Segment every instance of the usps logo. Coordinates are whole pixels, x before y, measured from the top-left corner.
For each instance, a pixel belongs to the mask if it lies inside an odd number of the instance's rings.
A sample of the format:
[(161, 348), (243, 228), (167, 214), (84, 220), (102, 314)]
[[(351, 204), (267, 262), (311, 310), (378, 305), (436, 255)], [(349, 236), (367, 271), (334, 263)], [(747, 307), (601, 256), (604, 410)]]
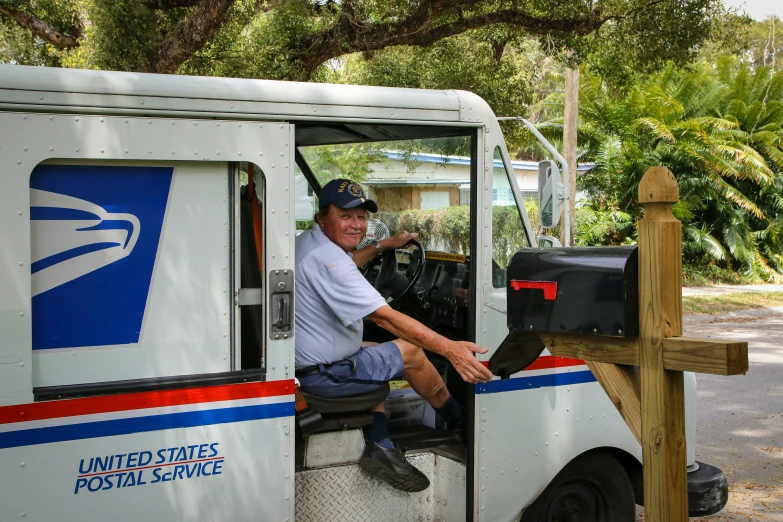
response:
[(32, 262), (31, 266), (33, 349), (38, 350), (138, 343), (140, 335), (173, 175), (173, 167), (85, 166), (73, 165), (39, 165), (32, 173), (30, 183), (31, 206), (30, 210)]

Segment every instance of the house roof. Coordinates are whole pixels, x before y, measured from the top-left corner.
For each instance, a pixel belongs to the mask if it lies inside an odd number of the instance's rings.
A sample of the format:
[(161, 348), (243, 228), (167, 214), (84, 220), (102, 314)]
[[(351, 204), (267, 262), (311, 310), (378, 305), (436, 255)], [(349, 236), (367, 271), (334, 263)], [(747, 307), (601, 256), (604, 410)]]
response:
[[(407, 158), (424, 163), (431, 163), (446, 164), (470, 166), (470, 157), (460, 156), (444, 156), (439, 154), (427, 153), (408, 153), (400, 151), (382, 151), (390, 160), (402, 161)], [(517, 160), (511, 162), (513, 170), (521, 170), (538, 171), (538, 162), (534, 161)], [(590, 171), (593, 167), (593, 163), (584, 163), (578, 165), (577, 171), (582, 172)], [(502, 160), (498, 159), (494, 159), (494, 168), (503, 168)]]

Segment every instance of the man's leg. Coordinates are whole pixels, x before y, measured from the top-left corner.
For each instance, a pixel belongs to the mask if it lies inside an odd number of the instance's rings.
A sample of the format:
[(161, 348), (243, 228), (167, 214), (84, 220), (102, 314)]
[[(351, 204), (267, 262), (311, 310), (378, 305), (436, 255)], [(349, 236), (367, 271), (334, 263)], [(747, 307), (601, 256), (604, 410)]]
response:
[(403, 378), (408, 381), (412, 388), (431, 405), (442, 419), (446, 421), (450, 428), (463, 428), (466, 423), (464, 411), (460, 405), (451, 396), (442, 378), (425, 354), (423, 349), (404, 340), (396, 339), (394, 342), (400, 350), (404, 365)]
[(404, 340), (396, 339), (394, 343), (399, 347), (402, 357), (404, 366), (403, 377), (417, 393), (435, 408), (443, 406), (450, 396), (443, 379), (426, 356), (423, 349)]
[[(430, 485), (429, 479), (419, 470), (408, 462), (403, 454), (389, 439), (387, 429), (387, 418), (385, 412), (385, 404), (382, 402), (373, 409), (373, 424), (367, 429), (368, 442), (359, 464), (364, 470), (386, 482), (398, 489), (410, 492), (422, 491)], [(381, 378), (390, 379), (396, 377), (402, 369), (404, 376), (404, 366), (401, 356), (391, 343), (387, 343), (375, 353), (372, 348), (362, 351), (359, 355), (362, 361), (366, 362), (367, 366), (360, 365), (366, 372), (362, 376), (374, 381)], [(378, 345), (376, 343), (362, 343), (366, 347)], [(373, 371), (372, 367), (380, 371)]]
[[(388, 436), (387, 425), (387, 420), (385, 402), (382, 402), (371, 409), (374, 418), (373, 423), (368, 429), (367, 433), (369, 440), (386, 448), (392, 448), (393, 444)], [(368, 341), (362, 341), (363, 348), (376, 346), (380, 343)]]
[[(394, 343), (400, 350), (404, 366), (402, 376), (420, 396), (426, 400), (447, 423), (459, 428), (464, 422), (464, 417), (458, 403), (452, 399), (442, 378), (426, 356), (421, 348), (401, 339), (395, 339)], [(374, 421), (368, 432), (370, 440), (385, 447), (392, 447), (392, 443), (387, 434), (387, 421), (385, 413), (385, 403), (381, 403), (373, 409)], [(377, 344), (366, 342), (362, 346), (371, 347)]]

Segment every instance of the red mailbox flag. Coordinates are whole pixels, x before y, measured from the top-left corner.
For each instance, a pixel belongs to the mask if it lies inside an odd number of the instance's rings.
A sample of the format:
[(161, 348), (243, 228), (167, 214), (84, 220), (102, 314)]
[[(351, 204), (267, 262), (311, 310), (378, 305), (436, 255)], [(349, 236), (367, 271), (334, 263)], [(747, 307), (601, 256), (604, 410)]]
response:
[(510, 283), (512, 288), (517, 291), (523, 289), (539, 289), (543, 290), (545, 300), (556, 300), (557, 294), (557, 282), (535, 281), (513, 280)]

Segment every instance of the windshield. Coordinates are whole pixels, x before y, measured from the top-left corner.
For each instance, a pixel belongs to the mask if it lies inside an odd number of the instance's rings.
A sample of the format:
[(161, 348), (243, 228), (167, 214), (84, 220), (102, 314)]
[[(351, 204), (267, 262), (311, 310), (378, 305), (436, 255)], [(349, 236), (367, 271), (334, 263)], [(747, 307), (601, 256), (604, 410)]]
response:
[[(301, 147), (300, 152), (321, 185), (335, 178), (349, 178), (361, 184), (370, 198), (374, 199), (379, 207), (379, 213), (369, 216), (383, 222), (393, 234), (401, 229), (418, 233), (420, 241), (426, 249), (469, 255), (470, 241), (470, 193), (471, 175), (470, 136), (454, 137)], [(307, 195), (304, 188), (297, 185), (297, 202), (313, 199), (313, 211), (317, 206), (316, 198)], [(302, 230), (312, 225), (312, 212), (306, 221), (300, 217), (307, 213), (297, 210), (298, 229)]]
[[(471, 214), (470, 210), (471, 178), (470, 136), (300, 147), (299, 151), (320, 185), (337, 178), (349, 178), (361, 184), (370, 198), (378, 202), (379, 212), (369, 217), (382, 221), (392, 234), (402, 230), (418, 233), (420, 241), (425, 249), (466, 255), (470, 254)], [(521, 166), (507, 165), (503, 159), (500, 147), (496, 146), (493, 152), (492, 186), (492, 230), (493, 286), (500, 288), (506, 285), (506, 269), (515, 252), (530, 245), (518, 206), (523, 194), (516, 192), (510, 177), (520, 178), (531, 174)], [(310, 228), (318, 199), (306, 183), (297, 183), (297, 230)], [(372, 221), (368, 230), (375, 232)]]

